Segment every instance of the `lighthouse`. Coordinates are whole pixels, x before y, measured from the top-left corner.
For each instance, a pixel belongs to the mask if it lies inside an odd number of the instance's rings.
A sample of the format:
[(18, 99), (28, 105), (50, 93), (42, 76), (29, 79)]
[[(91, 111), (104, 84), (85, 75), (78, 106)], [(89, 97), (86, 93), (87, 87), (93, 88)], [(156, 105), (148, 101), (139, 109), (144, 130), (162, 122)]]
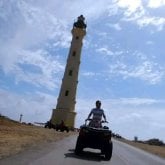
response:
[(76, 98), (76, 94), (78, 82), (78, 76), (80, 64), (82, 45), (83, 47), (83, 39), (86, 34), (86, 28), (85, 19), (83, 15), (80, 15), (77, 19), (77, 20), (78, 21), (74, 22), (73, 27), (71, 31), (72, 35), (72, 39), (70, 49), (68, 55), (67, 61), (61, 86), (59, 94), (57, 101), (57, 104), (55, 109), (53, 109), (52, 115), (50, 120), (52, 124), (58, 124), (62, 121), (70, 128), (74, 128), (76, 112), (75, 111)]

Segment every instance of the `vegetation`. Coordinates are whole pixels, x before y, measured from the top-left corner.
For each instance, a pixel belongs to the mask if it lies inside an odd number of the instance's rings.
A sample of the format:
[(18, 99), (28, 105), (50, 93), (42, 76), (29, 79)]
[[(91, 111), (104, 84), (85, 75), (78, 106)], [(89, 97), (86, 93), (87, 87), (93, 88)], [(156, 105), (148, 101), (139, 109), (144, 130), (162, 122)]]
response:
[(163, 146), (165, 146), (165, 144), (163, 143), (164, 142), (158, 139), (154, 138), (146, 141), (144, 142), (150, 145)]

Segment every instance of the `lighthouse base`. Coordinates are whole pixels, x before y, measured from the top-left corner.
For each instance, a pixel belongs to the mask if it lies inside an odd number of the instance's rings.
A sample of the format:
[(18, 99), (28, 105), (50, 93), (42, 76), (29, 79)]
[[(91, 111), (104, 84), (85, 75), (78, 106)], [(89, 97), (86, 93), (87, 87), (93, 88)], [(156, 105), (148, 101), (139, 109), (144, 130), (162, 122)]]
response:
[(69, 127), (70, 129), (74, 129), (75, 121), (76, 112), (72, 112), (67, 110), (68, 109), (53, 109), (53, 115), (52, 113), (51, 123), (55, 125), (58, 124), (60, 124), (62, 120), (63, 122), (64, 120), (65, 125)]

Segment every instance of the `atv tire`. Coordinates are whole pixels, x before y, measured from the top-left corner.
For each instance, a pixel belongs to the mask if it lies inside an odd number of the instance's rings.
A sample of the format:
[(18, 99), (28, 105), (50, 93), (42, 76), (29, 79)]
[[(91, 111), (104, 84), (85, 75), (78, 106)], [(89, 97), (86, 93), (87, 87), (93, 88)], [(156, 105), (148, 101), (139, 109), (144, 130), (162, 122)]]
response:
[(104, 151), (105, 155), (105, 160), (109, 161), (110, 160), (112, 156), (113, 144), (111, 141), (109, 144), (105, 145)]
[(75, 153), (76, 155), (80, 155), (82, 153), (83, 147), (82, 142), (80, 137), (78, 137), (77, 140), (75, 149)]

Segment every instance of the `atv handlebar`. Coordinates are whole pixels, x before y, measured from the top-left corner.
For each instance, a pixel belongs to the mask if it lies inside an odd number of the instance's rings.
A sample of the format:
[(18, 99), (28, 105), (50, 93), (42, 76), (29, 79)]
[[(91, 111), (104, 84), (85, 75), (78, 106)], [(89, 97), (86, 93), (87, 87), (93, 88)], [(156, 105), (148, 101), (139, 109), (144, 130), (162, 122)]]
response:
[[(109, 123), (109, 122), (105, 120), (101, 120), (100, 123)], [(85, 122), (94, 120), (92, 119), (86, 119)]]

